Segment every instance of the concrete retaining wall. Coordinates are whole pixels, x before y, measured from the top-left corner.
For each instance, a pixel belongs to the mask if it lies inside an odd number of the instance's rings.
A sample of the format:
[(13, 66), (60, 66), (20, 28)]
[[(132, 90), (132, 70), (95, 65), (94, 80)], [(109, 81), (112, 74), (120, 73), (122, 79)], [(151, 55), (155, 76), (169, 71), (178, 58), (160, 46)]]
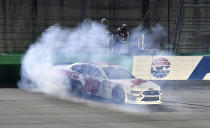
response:
[(17, 82), (20, 78), (20, 65), (13, 65), (3, 64), (1, 65), (0, 66), (0, 88), (10, 88), (12, 87), (13, 88), (18, 86), (16, 84)]
[[(116, 64), (119, 64), (125, 67), (127, 67), (127, 69), (131, 71), (133, 68), (133, 74), (138, 78), (149, 80), (157, 80), (162, 84), (163, 84), (165, 80), (210, 80), (210, 75), (209, 77), (210, 69), (210, 56), (136, 56), (135, 55), (134, 60), (132, 56), (102, 56), (98, 59), (92, 60), (90, 61), (87, 56), (80, 57), (76, 56), (73, 56), (68, 58), (58, 57), (57, 64), (71, 63), (78, 62), (104, 62)], [(8, 64), (4, 63), (0, 59), (0, 87), (16, 87), (16, 83), (20, 78), (20, 55), (18, 61), (14, 62), (10, 60), (10, 56), (8, 60)], [(7, 57), (4, 57), (4, 61), (5, 59)], [(164, 81), (160, 81), (158, 80), (164, 80)]]
[(210, 80), (210, 56), (136, 56), (134, 57), (133, 68), (133, 75), (137, 77), (138, 78), (140, 78), (148, 80)]

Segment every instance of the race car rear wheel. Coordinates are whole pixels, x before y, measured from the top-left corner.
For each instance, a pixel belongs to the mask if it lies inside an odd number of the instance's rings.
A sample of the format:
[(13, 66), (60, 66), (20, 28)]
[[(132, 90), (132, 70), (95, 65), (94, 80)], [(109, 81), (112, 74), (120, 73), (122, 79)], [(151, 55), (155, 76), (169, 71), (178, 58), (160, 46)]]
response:
[(70, 92), (74, 94), (80, 95), (81, 94), (81, 90), (82, 86), (81, 82), (75, 80), (71, 80), (70, 84), (71, 83), (70, 87), (71, 86)]
[(112, 91), (112, 102), (117, 104), (121, 104), (125, 103), (125, 94), (124, 90), (120, 87), (115, 87)]

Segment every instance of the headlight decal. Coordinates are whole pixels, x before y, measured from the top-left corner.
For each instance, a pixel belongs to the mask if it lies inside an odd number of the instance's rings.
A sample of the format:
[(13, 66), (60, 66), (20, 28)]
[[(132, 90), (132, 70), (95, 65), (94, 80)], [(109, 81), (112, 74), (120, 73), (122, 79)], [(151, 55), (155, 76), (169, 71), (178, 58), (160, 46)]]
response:
[(131, 90), (130, 92), (134, 94), (141, 94), (142, 92), (143, 91), (139, 91)]

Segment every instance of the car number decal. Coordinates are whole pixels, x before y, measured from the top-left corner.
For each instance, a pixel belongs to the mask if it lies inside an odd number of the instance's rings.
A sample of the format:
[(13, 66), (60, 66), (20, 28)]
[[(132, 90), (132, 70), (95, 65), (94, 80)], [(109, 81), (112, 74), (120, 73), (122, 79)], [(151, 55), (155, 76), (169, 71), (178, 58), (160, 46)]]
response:
[(85, 91), (88, 91), (92, 93), (96, 93), (98, 91), (100, 84), (100, 82), (96, 80), (92, 79), (87, 79), (83, 88)]

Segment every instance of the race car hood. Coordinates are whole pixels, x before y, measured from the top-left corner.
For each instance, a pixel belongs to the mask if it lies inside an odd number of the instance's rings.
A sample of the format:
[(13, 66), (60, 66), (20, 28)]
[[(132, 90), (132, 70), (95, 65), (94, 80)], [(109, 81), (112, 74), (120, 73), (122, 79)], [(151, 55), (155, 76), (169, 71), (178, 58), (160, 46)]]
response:
[(156, 84), (152, 82), (140, 79), (122, 79), (118, 80), (111, 80), (109, 81), (116, 85), (119, 85), (127, 89), (128, 90), (143, 90), (141, 91), (147, 90), (151, 90), (149, 89), (156, 90), (160, 90), (160, 86), (159, 86)]

